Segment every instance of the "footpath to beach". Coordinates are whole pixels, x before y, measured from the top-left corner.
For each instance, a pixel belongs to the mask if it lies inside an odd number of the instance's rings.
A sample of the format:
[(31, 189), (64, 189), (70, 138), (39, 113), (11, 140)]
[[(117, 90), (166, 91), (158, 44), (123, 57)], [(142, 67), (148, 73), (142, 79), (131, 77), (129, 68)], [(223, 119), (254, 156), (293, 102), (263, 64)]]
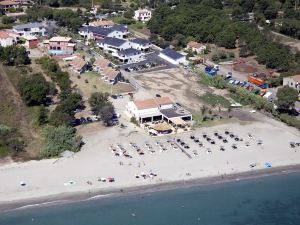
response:
[[(18, 207), (29, 204), (67, 199), (83, 199), (98, 195), (113, 193), (123, 194), (133, 191), (147, 190), (177, 187), (182, 184), (188, 184), (214, 182), (221, 182), (263, 175), (293, 172), (299, 170), (300, 160), (300, 148), (291, 148), (289, 142), (300, 142), (300, 133), (294, 129), (278, 123), (266, 123), (256, 122), (242, 125), (237, 123), (233, 124), (227, 124), (206, 128), (200, 128), (192, 132), (170, 137), (156, 138), (154, 139), (141, 132), (129, 132), (128, 129), (112, 128), (86, 134), (84, 138), (85, 144), (82, 151), (70, 157), (20, 163), (12, 163), (0, 165), (0, 210)], [(185, 141), (191, 148), (186, 150), (193, 158), (188, 157), (179, 150), (172, 148), (169, 140), (175, 140), (179, 138)], [(123, 156), (115, 156), (110, 149), (111, 145), (115, 146), (120, 144), (129, 151), (133, 158), (127, 158)], [(213, 136), (216, 131), (224, 136), (227, 129), (244, 141), (236, 141), (227, 136), (228, 143), (224, 143)], [(136, 143), (146, 154), (140, 155), (130, 147), (130, 142)], [(204, 133), (215, 139), (216, 144), (211, 144), (202, 137)], [(192, 134), (203, 143), (204, 147), (201, 147), (190, 138)], [(145, 143), (149, 143), (156, 152), (152, 154), (145, 148)], [(98, 179), (113, 177), (115, 182), (104, 182)], [(156, 142), (160, 143), (167, 149), (162, 151)], [(224, 146), (225, 151), (220, 151), (220, 146)], [(20, 185), (21, 181), (26, 182), (25, 186)], [(231, 148), (234, 143), (238, 149)]]

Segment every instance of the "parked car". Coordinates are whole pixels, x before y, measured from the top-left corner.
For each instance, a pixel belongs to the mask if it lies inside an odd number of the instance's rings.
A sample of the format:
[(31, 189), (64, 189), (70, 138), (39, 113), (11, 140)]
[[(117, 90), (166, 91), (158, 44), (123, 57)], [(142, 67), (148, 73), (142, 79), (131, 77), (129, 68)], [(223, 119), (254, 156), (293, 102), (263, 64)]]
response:
[(87, 123), (87, 122), (86, 118), (82, 117), (80, 119), (81, 124)]
[(117, 99), (118, 97), (118, 96), (114, 94), (110, 96), (114, 99)]
[(93, 122), (92, 118), (91, 117), (87, 117), (86, 119), (88, 123), (89, 121), (89, 123)]
[(100, 119), (100, 117), (95, 115), (91, 117), (93, 118), (92, 119), (95, 121), (99, 121)]
[(74, 127), (80, 125), (81, 123), (80, 119), (75, 119), (71, 121), (70, 124), (70, 125)]
[(160, 94), (156, 94), (156, 97), (160, 98), (162, 96)]

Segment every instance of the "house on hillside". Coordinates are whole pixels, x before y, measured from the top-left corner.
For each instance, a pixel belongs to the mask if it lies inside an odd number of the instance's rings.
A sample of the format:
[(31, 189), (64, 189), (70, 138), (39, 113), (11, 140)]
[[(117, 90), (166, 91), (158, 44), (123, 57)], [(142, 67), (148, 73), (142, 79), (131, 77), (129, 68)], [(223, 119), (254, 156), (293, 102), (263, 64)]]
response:
[(134, 63), (142, 61), (144, 58), (141, 51), (133, 48), (127, 48), (129, 49), (120, 50), (117, 55), (117, 57), (121, 62), (126, 63)]
[(22, 37), (25, 41), (25, 42), (24, 46), (28, 49), (32, 49), (37, 48), (39, 42), (38, 41), (37, 37), (33, 36), (24, 36)]
[(20, 4), (18, 2), (9, 0), (4, 0), (6, 1), (0, 1), (0, 9), (4, 10), (5, 12), (11, 9), (16, 9), (20, 7)]
[(113, 25), (110, 29), (111, 29), (115, 30), (123, 34), (123, 37), (121, 38), (126, 38), (129, 34), (130, 33), (128, 29), (128, 26), (123, 24), (117, 24)]
[(102, 57), (98, 58), (97, 58), (94, 63), (93, 66), (93, 71), (100, 73), (102, 70), (103, 72), (103, 69), (111, 66), (111, 62), (108, 60)]
[(204, 44), (193, 41), (191, 41), (187, 44), (186, 49), (187, 50), (191, 50), (192, 52), (196, 52), (198, 54), (204, 53), (204, 52), (206, 49), (206, 45), (204, 45)]
[(144, 21), (142, 22), (148, 21), (150, 20), (152, 16), (152, 12), (150, 10), (146, 9), (139, 9), (135, 11), (134, 14), (133, 19), (134, 19), (138, 21)]
[(5, 47), (10, 46), (17, 43), (17, 38), (12, 35), (11, 32), (10, 32), (6, 30), (0, 30), (0, 46)]
[(13, 31), (17, 33), (21, 36), (46, 36), (47, 34), (47, 26), (42, 23), (29, 23), (25, 24), (13, 26)]
[(83, 37), (87, 39), (97, 39), (95, 40), (103, 39), (106, 37), (112, 37), (121, 39), (125, 38), (128, 34), (128, 28), (121, 25), (115, 25), (113, 26), (108, 28), (89, 26), (85, 26), (81, 28), (80, 28), (78, 33)]
[(138, 50), (145, 52), (150, 50), (151, 44), (148, 40), (140, 38), (134, 38), (136, 39), (131, 39), (130, 42), (132, 43), (132, 47)]
[(100, 48), (104, 50), (103, 51), (107, 53), (111, 53), (113, 56), (118, 57), (117, 52), (118, 54), (118, 51), (130, 48), (132, 47), (131, 42), (128, 41), (123, 39), (108, 37), (107, 37), (102, 40), (99, 40), (98, 43), (97, 43)]
[(110, 67), (107, 67), (102, 70), (103, 79), (109, 84), (113, 85), (117, 83), (121, 78), (121, 72)]
[(283, 85), (286, 85), (297, 90), (300, 95), (300, 75), (293, 75), (295, 76), (288, 77), (284, 77), (283, 80)]
[(44, 43), (45, 48), (47, 48), (49, 53), (55, 55), (70, 55), (74, 53), (76, 44), (71, 42), (71, 38), (67, 37), (63, 37), (57, 36), (58, 37), (54, 37), (49, 40), (46, 40), (42, 43)]
[(76, 57), (75, 59), (69, 62), (69, 65), (74, 73), (80, 74), (84, 73), (87, 69), (87, 62), (80, 57)]
[(186, 65), (188, 64), (188, 61), (187, 61), (185, 56), (179, 53), (172, 49), (168, 48), (166, 48), (159, 53), (159, 57), (160, 57), (169, 62), (172, 64), (177, 65), (181, 64)]

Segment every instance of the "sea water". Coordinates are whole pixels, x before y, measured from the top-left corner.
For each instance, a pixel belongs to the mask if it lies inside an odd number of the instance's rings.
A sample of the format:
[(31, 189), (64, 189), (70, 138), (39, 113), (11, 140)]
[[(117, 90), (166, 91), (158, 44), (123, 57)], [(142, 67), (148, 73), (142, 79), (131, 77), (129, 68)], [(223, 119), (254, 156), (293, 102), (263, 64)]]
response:
[(300, 225), (300, 173), (287, 174), (263, 177), (255, 179), (234, 181), (229, 183), (182, 187), (173, 190), (131, 195), (115, 197), (103, 198), (81, 202), (48, 206), (38, 207), (14, 211), (7, 213), (0, 213), (0, 225)]

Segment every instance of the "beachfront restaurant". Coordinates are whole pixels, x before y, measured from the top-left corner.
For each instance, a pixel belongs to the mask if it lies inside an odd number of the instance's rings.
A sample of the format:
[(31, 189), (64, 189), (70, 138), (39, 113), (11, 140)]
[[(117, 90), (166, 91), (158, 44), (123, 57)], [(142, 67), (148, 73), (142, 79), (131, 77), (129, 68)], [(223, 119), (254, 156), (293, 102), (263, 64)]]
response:
[(148, 123), (152, 123), (156, 121), (164, 121), (168, 124), (172, 125), (175, 129), (182, 128), (186, 127), (188, 121), (192, 121), (192, 114), (177, 104), (175, 104), (167, 97), (160, 97), (158, 98), (153, 98), (144, 100), (140, 100), (132, 101), (128, 103), (126, 108), (128, 113), (133, 117), (141, 124)]

